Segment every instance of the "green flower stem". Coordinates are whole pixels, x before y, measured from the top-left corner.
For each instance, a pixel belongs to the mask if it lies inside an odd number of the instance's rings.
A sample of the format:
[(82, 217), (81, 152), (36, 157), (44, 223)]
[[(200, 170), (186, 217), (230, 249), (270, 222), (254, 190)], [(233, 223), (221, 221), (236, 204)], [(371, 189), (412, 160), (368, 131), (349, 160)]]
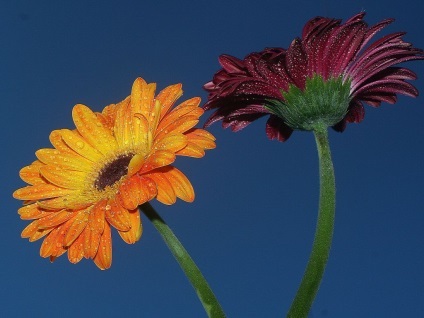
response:
[(314, 132), (317, 145), (319, 158), (320, 184), (320, 190), (319, 211), (314, 241), (311, 254), (303, 277), (299, 288), (289, 311), (287, 317), (294, 317), (298, 318), (307, 316), (319, 288), (320, 283), (322, 279), (330, 251), (334, 227), (335, 211), (335, 181), (334, 172), (329, 145), (328, 138), (327, 128), (322, 126), (315, 129)]
[(160, 234), (175, 258), (191, 283), (197, 294), (209, 318), (224, 318), (225, 315), (218, 301), (203, 275), (186, 250), (181, 243), (168, 226), (151, 205), (147, 202), (140, 206), (141, 209), (153, 224)]

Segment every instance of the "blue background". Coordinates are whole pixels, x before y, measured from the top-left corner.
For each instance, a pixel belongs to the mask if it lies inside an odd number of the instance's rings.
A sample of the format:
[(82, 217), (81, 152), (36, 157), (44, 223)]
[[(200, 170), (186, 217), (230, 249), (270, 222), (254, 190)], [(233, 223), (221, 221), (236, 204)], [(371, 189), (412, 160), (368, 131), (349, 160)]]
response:
[[(293, 38), (300, 35), (304, 22), (318, 15), (347, 19), (361, 10), (367, 10), (366, 21), (371, 25), (391, 16), (397, 20), (376, 37), (389, 32), (408, 31), (404, 39), (424, 49), (424, 3), (420, 0), (386, 1), (221, 1), (0, 1), (0, 56), (1, 148), (1, 199), (2, 213), (0, 237), (0, 317), (54, 316), (69, 317), (204, 317), (205, 313), (192, 288), (150, 222), (145, 219), (143, 236), (136, 245), (127, 245), (113, 231), (113, 266), (102, 272), (91, 261), (83, 260), (78, 265), (69, 264), (66, 254), (52, 264), (39, 256), (40, 241), (30, 243), (19, 236), (28, 222), (20, 220), (16, 212), (22, 203), (11, 198), (12, 192), (25, 184), (18, 177), (18, 169), (33, 162), (35, 150), (49, 146), (48, 135), (53, 129), (72, 128), (71, 109), (77, 103), (83, 103), (98, 111), (108, 104), (119, 101), (129, 95), (132, 83), (139, 75), (149, 82), (158, 82), (158, 90), (177, 82), (183, 82), (184, 94), (180, 101), (196, 96), (207, 99), (202, 87), (219, 68), (217, 56), (226, 53), (242, 58), (248, 53), (272, 46), (288, 47)], [(312, 133), (295, 132), (286, 144), (268, 140), (265, 135), (265, 120), (259, 120), (239, 133), (223, 130), (218, 123), (209, 129), (217, 137), (217, 148), (200, 160), (180, 157), (175, 164), (189, 177), (195, 187), (196, 199), (192, 204), (181, 202), (169, 207), (154, 201), (154, 205), (182, 241), (205, 275), (229, 317), (285, 317), (305, 268), (314, 235), (318, 197), (318, 170), (315, 143)], [(309, 317), (424, 317), (424, 258), (423, 253), (424, 195), (424, 96), (416, 99), (401, 96), (396, 106), (385, 104), (379, 109), (367, 107), (365, 120), (359, 124), (350, 124), (344, 133), (329, 132), (336, 174), (337, 204), (334, 240), (327, 271)], [(405, 64), (422, 78), (413, 83), (424, 94), (424, 63), (418, 61)]]

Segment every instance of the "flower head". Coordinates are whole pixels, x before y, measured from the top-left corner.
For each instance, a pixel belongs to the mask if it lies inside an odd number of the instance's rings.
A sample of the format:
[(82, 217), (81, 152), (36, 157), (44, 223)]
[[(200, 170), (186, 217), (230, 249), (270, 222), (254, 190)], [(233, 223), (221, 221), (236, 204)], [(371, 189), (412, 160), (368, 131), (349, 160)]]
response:
[(406, 80), (416, 79), (416, 75), (409, 69), (393, 65), (412, 60), (424, 59), (423, 51), (402, 40), (403, 33), (399, 32), (387, 35), (371, 44), (368, 43), (376, 33), (394, 20), (388, 19), (369, 27), (363, 20), (365, 13), (361, 12), (342, 24), (340, 20), (318, 17), (307, 22), (303, 29), (302, 38), (296, 38), (287, 50), (282, 48), (268, 48), (261, 52), (248, 54), (243, 60), (227, 55), (221, 55), (219, 61), (222, 67), (204, 87), (209, 93), (205, 109), (217, 109), (208, 120), (205, 126), (222, 119), (224, 128), (230, 127), (234, 131), (241, 130), (253, 121), (263, 116), (270, 115), (265, 128), (269, 139), (287, 140), (294, 129), (313, 130), (316, 125), (332, 126), (336, 131), (343, 131), (349, 122), (359, 123), (364, 117), (363, 103), (377, 107), (383, 102), (396, 103), (398, 93), (414, 97), (418, 95), (417, 89)]
[(49, 137), (54, 149), (41, 149), (36, 152), (37, 160), (20, 170), (20, 177), (29, 185), (14, 192), (14, 197), (25, 201), (19, 213), (23, 220), (34, 220), (22, 231), (22, 236), (32, 241), (45, 237), (39, 254), (52, 260), (68, 251), (69, 262), (78, 263), (83, 257), (92, 259), (100, 269), (110, 268), (112, 258), (111, 227), (115, 228), (124, 241), (131, 244), (139, 240), (142, 230), (138, 206), (154, 198), (165, 204), (173, 204), (177, 197), (188, 202), (194, 201), (194, 193), (191, 183), (181, 171), (171, 165), (178, 155), (200, 158), (204, 155), (204, 150), (215, 148), (214, 137), (205, 130), (194, 128), (203, 112), (199, 106), (200, 98), (192, 98), (173, 108), (173, 104), (182, 94), (181, 83), (164, 88), (155, 98), (156, 83), (148, 84), (139, 77), (133, 84), (131, 95), (118, 104), (109, 105), (100, 113), (95, 113), (83, 105), (76, 105), (71, 113), (76, 126), (75, 130), (63, 129), (53, 131)]

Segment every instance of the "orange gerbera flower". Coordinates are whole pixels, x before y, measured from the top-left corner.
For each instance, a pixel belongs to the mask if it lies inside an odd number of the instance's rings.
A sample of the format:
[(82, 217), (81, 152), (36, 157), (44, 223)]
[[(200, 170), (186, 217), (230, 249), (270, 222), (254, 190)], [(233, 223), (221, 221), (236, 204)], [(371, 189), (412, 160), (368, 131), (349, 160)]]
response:
[(112, 259), (111, 226), (115, 228), (126, 243), (132, 244), (139, 240), (142, 230), (138, 206), (154, 198), (165, 204), (174, 204), (177, 197), (188, 202), (194, 201), (194, 192), (191, 184), (184, 174), (170, 164), (180, 155), (198, 158), (204, 156), (204, 150), (215, 148), (214, 137), (205, 130), (194, 128), (203, 112), (199, 106), (200, 98), (192, 98), (172, 108), (173, 104), (182, 94), (182, 84), (168, 86), (155, 97), (156, 83), (148, 84), (139, 77), (133, 84), (131, 95), (121, 102), (107, 106), (102, 113), (95, 113), (83, 105), (75, 105), (72, 114), (76, 130), (63, 129), (53, 131), (49, 137), (54, 149), (41, 149), (36, 152), (37, 160), (20, 171), (20, 177), (30, 185), (13, 192), (16, 199), (25, 200), (24, 205), (18, 212), (23, 220), (34, 220), (22, 231), (22, 237), (34, 241), (46, 236), (39, 252), (42, 257), (50, 257), (51, 261), (67, 251), (69, 262), (78, 263), (83, 257), (91, 258), (100, 269), (110, 268)]

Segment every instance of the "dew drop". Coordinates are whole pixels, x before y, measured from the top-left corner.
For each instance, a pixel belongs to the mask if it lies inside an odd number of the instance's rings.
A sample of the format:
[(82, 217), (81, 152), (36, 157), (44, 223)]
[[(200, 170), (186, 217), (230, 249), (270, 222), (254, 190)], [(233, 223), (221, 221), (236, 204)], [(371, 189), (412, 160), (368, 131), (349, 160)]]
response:
[(84, 148), (84, 143), (80, 141), (79, 140), (76, 144), (77, 147), (81, 149)]
[(110, 209), (111, 211), (111, 206), (109, 204), (105, 206), (105, 210), (109, 211)]

